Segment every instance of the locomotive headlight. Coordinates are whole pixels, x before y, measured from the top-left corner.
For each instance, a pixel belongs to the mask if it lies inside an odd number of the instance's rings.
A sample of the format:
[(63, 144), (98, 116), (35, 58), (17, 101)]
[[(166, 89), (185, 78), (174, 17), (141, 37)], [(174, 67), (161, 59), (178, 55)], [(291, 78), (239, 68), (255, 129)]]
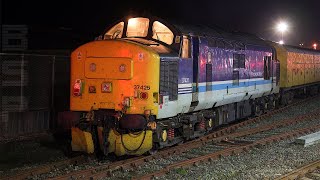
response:
[(95, 63), (91, 63), (90, 66), (90, 70), (91, 72), (95, 72), (96, 70), (96, 64)]
[(96, 89), (95, 86), (89, 86), (89, 93), (96, 93)]
[(123, 64), (122, 63), (119, 67), (119, 71), (121, 72), (125, 72), (126, 70), (126, 66)]
[(108, 93), (112, 92), (112, 83), (110, 82), (104, 82), (103, 84), (102, 82), (101, 89), (102, 93)]
[(213, 121), (211, 117), (208, 122), (208, 126), (211, 128), (213, 124)]
[(164, 143), (167, 139), (167, 131), (165, 130), (163, 130), (161, 134), (161, 137)]
[(132, 103), (132, 99), (129, 97), (125, 97), (123, 101), (123, 105), (127, 107), (131, 107)]

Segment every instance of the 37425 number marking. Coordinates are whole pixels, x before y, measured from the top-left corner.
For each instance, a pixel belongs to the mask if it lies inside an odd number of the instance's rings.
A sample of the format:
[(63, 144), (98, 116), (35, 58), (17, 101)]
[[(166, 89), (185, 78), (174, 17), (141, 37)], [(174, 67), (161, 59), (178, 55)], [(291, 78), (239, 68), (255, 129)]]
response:
[(142, 90), (150, 90), (150, 86), (148, 85), (134, 85), (134, 89), (138, 89), (137, 90), (139, 89)]

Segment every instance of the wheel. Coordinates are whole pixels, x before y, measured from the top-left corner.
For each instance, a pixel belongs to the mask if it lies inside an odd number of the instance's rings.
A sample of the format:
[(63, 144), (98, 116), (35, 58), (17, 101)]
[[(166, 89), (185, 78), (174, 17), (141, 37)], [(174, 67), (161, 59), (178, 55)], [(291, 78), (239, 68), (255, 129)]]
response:
[(151, 148), (148, 152), (149, 155), (153, 155), (157, 153), (159, 148), (159, 144), (157, 143), (153, 143), (153, 145), (152, 150)]
[(260, 106), (260, 104), (255, 104), (255, 109), (254, 113), (255, 111), (255, 116), (259, 116), (262, 115), (263, 112)]

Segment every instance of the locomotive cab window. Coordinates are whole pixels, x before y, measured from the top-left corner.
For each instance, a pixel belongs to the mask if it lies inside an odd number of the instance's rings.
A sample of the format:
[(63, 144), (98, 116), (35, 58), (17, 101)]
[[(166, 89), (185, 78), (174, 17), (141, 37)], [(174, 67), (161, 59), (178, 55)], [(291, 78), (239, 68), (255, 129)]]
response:
[(123, 33), (124, 23), (125, 22), (121, 22), (119, 23), (114, 26), (109, 30), (105, 33), (104, 38), (105, 39), (112, 39), (121, 38)]
[(182, 46), (181, 51), (181, 57), (184, 58), (191, 58), (191, 45), (190, 40), (187, 36), (183, 36)]
[(156, 21), (153, 23), (152, 30), (153, 33), (152, 38), (155, 39), (156, 39), (165, 43), (169, 45), (171, 45), (172, 44), (174, 35), (173, 34), (171, 30), (166, 26), (158, 21)]
[(146, 37), (148, 33), (149, 23), (149, 19), (147, 18), (132, 18), (128, 20), (127, 34), (126, 32), (127, 37)]

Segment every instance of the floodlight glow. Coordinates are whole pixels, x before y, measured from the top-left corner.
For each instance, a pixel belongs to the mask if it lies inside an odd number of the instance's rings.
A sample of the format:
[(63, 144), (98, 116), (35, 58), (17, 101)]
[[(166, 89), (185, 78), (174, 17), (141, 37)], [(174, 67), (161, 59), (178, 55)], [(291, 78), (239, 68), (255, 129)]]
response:
[(277, 26), (278, 31), (283, 32), (287, 31), (288, 27), (287, 23), (283, 22), (280, 22)]
[(284, 42), (285, 41), (281, 40), (280, 39), (279, 44), (283, 45), (281, 44), (284, 44)]

